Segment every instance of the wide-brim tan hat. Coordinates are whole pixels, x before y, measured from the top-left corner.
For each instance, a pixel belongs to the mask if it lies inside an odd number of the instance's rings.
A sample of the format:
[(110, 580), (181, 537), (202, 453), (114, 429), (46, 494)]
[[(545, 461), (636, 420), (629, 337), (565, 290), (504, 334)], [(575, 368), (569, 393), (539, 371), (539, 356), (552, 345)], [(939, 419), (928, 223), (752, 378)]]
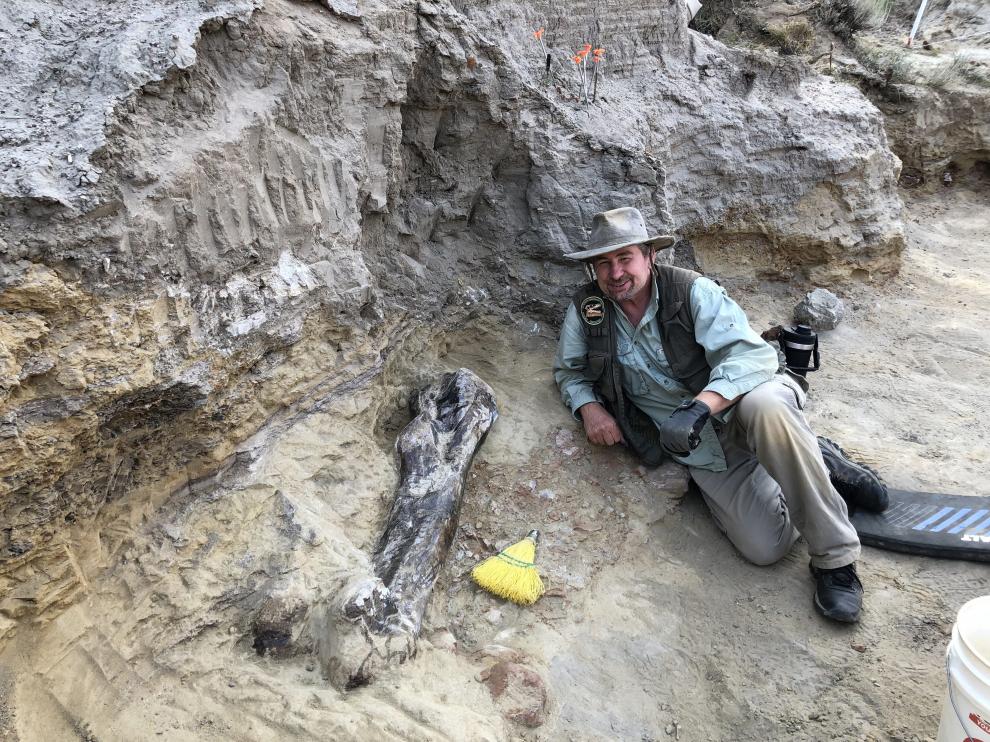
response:
[(631, 207), (623, 207), (596, 214), (593, 218), (587, 249), (577, 252), (567, 254), (563, 256), (575, 260), (585, 260), (632, 245), (645, 245), (658, 249), (669, 247), (677, 240), (674, 236), (665, 234), (649, 236), (644, 218), (638, 209)]

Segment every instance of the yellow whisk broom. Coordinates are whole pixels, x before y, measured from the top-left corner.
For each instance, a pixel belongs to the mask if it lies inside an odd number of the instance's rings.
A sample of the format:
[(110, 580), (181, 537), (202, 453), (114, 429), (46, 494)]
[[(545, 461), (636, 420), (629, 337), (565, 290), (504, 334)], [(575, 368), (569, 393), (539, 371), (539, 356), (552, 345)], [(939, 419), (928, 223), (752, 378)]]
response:
[(534, 563), (537, 544), (539, 539), (539, 531), (533, 529), (524, 539), (504, 549), (497, 554), (476, 565), (472, 571), (472, 577), (479, 586), (496, 595), (522, 605), (531, 605), (544, 593), (545, 588)]

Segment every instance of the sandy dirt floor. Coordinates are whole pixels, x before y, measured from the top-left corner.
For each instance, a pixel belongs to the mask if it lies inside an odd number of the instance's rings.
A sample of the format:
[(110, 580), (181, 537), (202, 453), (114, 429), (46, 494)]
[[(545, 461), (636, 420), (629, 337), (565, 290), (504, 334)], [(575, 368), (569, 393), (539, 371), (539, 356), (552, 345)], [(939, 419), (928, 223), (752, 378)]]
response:
[[(935, 736), (944, 685), (944, 652), (956, 610), (969, 598), (990, 592), (988, 565), (908, 557), (866, 548), (860, 563), (867, 606), (859, 626), (829, 625), (814, 613), (804, 545), (773, 567), (752, 567), (719, 535), (698, 495), (687, 492), (684, 470), (672, 464), (645, 472), (626, 453), (591, 447), (559, 400), (548, 371), (555, 341), (544, 328), (479, 320), (474, 327), (443, 339), (411, 340), (400, 361), (371, 388), (296, 424), (236, 481), (172, 497), (138, 515), (122, 506), (98, 535), (80, 538), (77, 556), (91, 588), (86, 599), (51, 624), (22, 630), (0, 661), (0, 740), (374, 739), (713, 740), (927, 740)], [(927, 196), (906, 193), (908, 242), (900, 276), (880, 286), (858, 285), (841, 291), (851, 311), (836, 331), (822, 334), (823, 370), (814, 376), (808, 414), (814, 426), (874, 463), (894, 486), (985, 495), (990, 341), (990, 183), (976, 181)], [(323, 534), (279, 568), (308, 574), (314, 590), (370, 549), (396, 476), (389, 446), (404, 419), (397, 400), (419, 373), (469, 366), (497, 390), (502, 415), (475, 460), (455, 544), (430, 606), (419, 655), (369, 686), (343, 695), (326, 686), (311, 656), (259, 657), (252, 651), (240, 607), (271, 576), (257, 567), (261, 552), (276, 553), (288, 523), (321, 523)], [(474, 562), (537, 526), (544, 534), (539, 560), (549, 592), (532, 608), (514, 607), (477, 590), (467, 576)], [(549, 695), (547, 721), (535, 730), (505, 722), (480, 679), (485, 668), (508, 655), (542, 676)], [(793, 287), (738, 280), (726, 284), (760, 330), (786, 320), (799, 297)]]
[[(672, 475), (659, 494), (628, 459), (587, 446), (576, 423), (553, 423), (549, 439), (556, 444), (531, 471), (537, 487), (558, 493), (547, 506), (546, 519), (561, 518), (544, 553), (544, 566), (564, 587), (566, 598), (544, 600), (555, 611), (530, 625), (526, 611), (508, 610), (527, 650), (544, 657), (556, 699), (553, 739), (664, 739), (670, 732), (688, 740), (740, 739), (929, 739), (935, 736), (944, 684), (944, 650), (957, 608), (970, 598), (990, 592), (988, 565), (907, 557), (866, 548), (859, 566), (867, 590), (866, 613), (856, 628), (826, 624), (812, 610), (806, 552), (801, 541), (784, 561), (767, 569), (746, 564), (717, 532), (697, 494), (681, 497)], [(881, 286), (859, 286), (842, 293), (851, 312), (835, 331), (822, 334), (823, 370), (811, 377), (813, 388), (807, 412), (816, 430), (839, 441), (881, 470), (893, 487), (990, 496), (985, 479), (989, 407), (982, 393), (988, 374), (990, 204), (984, 182), (973, 181), (974, 190), (946, 189), (930, 197), (905, 193), (908, 246), (900, 276)], [(780, 285), (737, 282), (727, 284), (760, 330), (785, 321), (798, 297)], [(477, 595), (463, 615), (483, 615), (489, 602)], [(567, 573), (593, 561), (591, 582)], [(587, 532), (588, 509), (594, 510), (603, 531)], [(572, 432), (579, 452), (567, 458)]]

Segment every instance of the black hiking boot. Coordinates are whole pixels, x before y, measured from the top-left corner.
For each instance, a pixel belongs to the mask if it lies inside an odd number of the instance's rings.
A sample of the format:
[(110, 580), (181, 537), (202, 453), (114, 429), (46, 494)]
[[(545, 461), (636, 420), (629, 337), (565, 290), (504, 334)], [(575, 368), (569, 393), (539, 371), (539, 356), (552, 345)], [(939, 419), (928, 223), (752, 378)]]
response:
[(832, 483), (835, 488), (851, 508), (856, 509), (860, 508), (877, 513), (884, 511), (889, 503), (887, 488), (877, 473), (868, 466), (852, 461), (838, 444), (827, 438), (819, 436), (818, 443)]
[(854, 623), (859, 620), (863, 599), (863, 587), (856, 572), (855, 563), (834, 569), (823, 569), (808, 565), (816, 582), (814, 604), (819, 613), (829, 619), (846, 623)]

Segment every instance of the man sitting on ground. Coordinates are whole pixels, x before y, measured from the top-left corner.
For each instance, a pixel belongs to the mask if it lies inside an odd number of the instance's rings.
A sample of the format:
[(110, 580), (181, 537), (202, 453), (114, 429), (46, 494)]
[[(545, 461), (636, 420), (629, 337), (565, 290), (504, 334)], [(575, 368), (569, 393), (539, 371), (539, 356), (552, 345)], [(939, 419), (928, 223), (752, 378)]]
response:
[(829, 478), (843, 485), (843, 494), (857, 499), (855, 505), (881, 511), (886, 505), (886, 488), (872, 473), (845, 458), (839, 448), (818, 441), (802, 412), (808, 382), (789, 372), (779, 373), (778, 353), (750, 328), (745, 314), (718, 284), (693, 272), (655, 264), (656, 250), (674, 244), (671, 235), (649, 236), (641, 212), (628, 206), (595, 215), (587, 249), (566, 256), (587, 263), (595, 279), (579, 289), (567, 311), (553, 371), (564, 401), (582, 421), (589, 440), (598, 445), (626, 444), (645, 462), (656, 465), (666, 453), (687, 466), (717, 524), (745, 558), (759, 565), (773, 564), (788, 552), (800, 533), (806, 539), (816, 586), (813, 603), (821, 614), (836, 621), (855, 622), (861, 613), (863, 590), (854, 565), (861, 551), (858, 536), (848, 517), (847, 506)]

